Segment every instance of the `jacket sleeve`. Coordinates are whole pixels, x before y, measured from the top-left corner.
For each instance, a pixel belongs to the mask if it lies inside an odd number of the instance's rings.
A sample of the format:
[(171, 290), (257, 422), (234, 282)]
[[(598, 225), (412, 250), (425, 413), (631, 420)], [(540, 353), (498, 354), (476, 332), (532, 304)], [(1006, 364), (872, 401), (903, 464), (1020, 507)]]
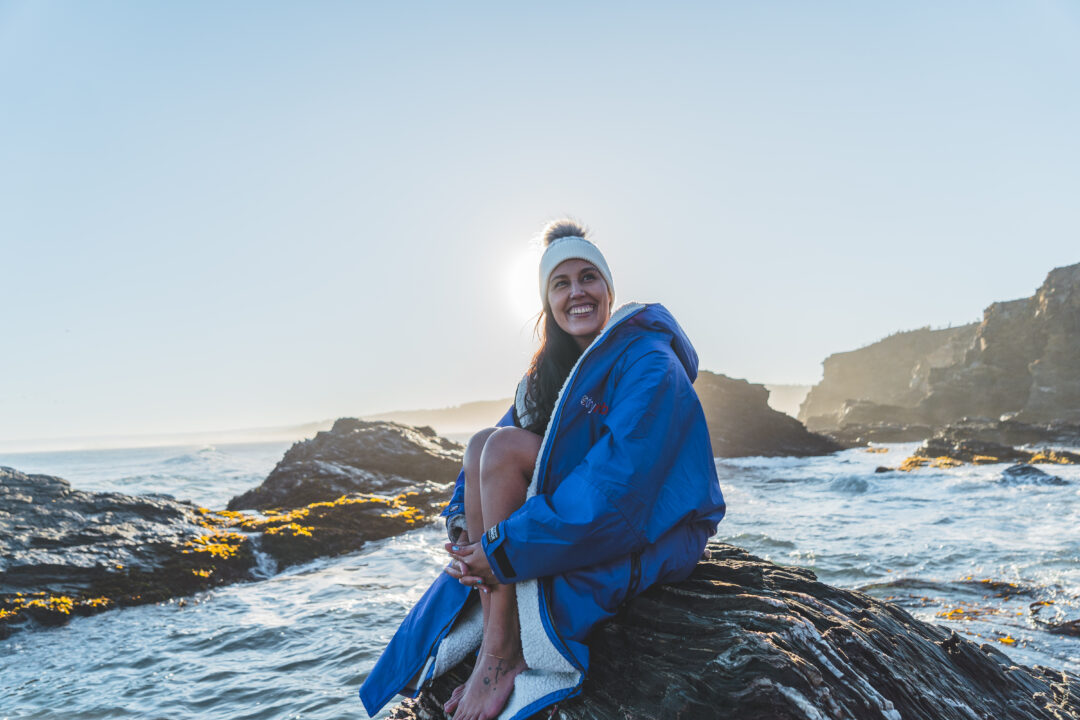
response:
[(553, 493), (533, 496), (505, 520), (491, 528), (481, 540), (495, 576), (504, 583), (551, 575), (606, 561), (641, 549), (663, 531), (649, 528), (649, 521), (668, 473), (679, 453), (684, 431), (696, 416), (685, 403), (700, 407), (684, 369), (671, 351), (653, 349), (635, 359), (615, 382), (604, 427), (598, 439), (578, 465), (559, 484)]
[[(447, 506), (440, 515), (445, 518), (448, 539), (452, 542), (456, 542), (460, 533), (466, 529), (464, 496), (465, 490), (465, 484), (464, 467), (459, 472), (455, 483), (455, 487), (451, 498)], [(515, 410), (512, 406), (496, 424), (495, 427), (515, 426)]]

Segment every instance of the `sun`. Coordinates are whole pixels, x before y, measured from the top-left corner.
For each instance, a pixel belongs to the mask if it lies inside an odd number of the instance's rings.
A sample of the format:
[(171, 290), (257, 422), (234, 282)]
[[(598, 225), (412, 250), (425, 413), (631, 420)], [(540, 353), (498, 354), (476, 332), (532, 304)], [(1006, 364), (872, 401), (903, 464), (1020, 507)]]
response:
[(541, 302), (539, 297), (537, 276), (540, 254), (538, 250), (531, 248), (524, 248), (510, 259), (509, 266), (505, 275), (505, 296), (507, 300), (507, 307), (514, 321), (519, 324), (525, 324), (534, 318), (541, 311)]

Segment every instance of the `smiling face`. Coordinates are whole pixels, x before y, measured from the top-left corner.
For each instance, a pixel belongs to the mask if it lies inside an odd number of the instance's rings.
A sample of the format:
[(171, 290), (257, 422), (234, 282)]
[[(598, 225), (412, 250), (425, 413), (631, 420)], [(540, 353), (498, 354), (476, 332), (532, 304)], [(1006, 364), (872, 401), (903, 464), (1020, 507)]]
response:
[(586, 348), (601, 331), (610, 316), (610, 293), (602, 275), (591, 263), (578, 259), (568, 259), (557, 266), (548, 280), (548, 300), (553, 318), (559, 327), (573, 337), (581, 349)]

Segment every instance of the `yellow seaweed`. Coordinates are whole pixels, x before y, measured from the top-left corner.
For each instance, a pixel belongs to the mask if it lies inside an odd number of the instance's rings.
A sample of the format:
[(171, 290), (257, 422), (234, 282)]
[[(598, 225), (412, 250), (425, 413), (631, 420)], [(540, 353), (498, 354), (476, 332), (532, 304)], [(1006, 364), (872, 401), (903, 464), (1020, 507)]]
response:
[(916, 456), (911, 456), (904, 460), (901, 464), (898, 469), (905, 472), (909, 472), (928, 464), (929, 460), (927, 458)]

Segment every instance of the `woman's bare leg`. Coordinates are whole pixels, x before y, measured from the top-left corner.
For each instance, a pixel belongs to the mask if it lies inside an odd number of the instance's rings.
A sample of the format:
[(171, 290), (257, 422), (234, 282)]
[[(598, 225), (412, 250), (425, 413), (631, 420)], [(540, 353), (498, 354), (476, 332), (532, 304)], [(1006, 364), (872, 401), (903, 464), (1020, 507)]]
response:
[[(454, 720), (487, 720), (497, 717), (505, 706), (512, 690), (514, 677), (526, 668), (520, 641), (515, 584), (493, 586), (487, 594), (483, 641), (473, 670), (453, 716)], [(505, 519), (523, 504), (541, 442), (537, 435), (518, 428), (501, 428), (486, 439), (480, 463), (480, 496), (484, 531)]]
[[(481, 458), (486, 441), (498, 429), (493, 427), (483, 429), (472, 436), (467, 445), (463, 463), (465, 475), (465, 503), (466, 527), (472, 531), (458, 538), (458, 543), (464, 545), (479, 539), (484, 529), (482, 510), (480, 483)], [(445, 713), (453, 715), (464, 693), (465, 683), (456, 687), (443, 707)], [(489, 600), (487, 593), (479, 593), (485, 627), (487, 623)]]

